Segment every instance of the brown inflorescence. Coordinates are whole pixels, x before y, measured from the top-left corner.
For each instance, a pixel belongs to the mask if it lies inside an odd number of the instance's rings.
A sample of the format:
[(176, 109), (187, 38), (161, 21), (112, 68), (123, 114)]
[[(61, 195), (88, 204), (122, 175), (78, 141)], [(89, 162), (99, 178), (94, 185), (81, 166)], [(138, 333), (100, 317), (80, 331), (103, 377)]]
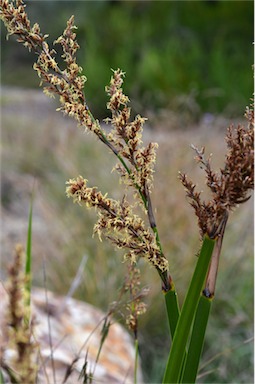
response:
[(214, 171), (211, 166), (211, 158), (206, 159), (204, 155), (205, 148), (200, 149), (193, 147), (196, 153), (196, 159), (200, 165), (204, 168), (206, 175), (206, 183), (212, 194), (212, 199), (206, 202), (201, 199), (201, 193), (195, 191), (196, 185), (188, 179), (186, 174), (180, 173), (180, 178), (182, 183), (186, 189), (187, 196), (198, 218), (198, 222), (202, 236), (206, 233), (211, 237), (216, 237), (222, 222), (231, 210), (232, 210), (238, 205), (246, 201), (250, 198), (249, 192), (254, 188), (254, 115), (253, 108), (247, 108), (245, 115), (248, 121), (247, 129), (243, 125), (239, 125), (235, 128), (232, 124), (228, 129), (225, 138), (228, 150), (225, 159), (224, 167), (218, 172)]

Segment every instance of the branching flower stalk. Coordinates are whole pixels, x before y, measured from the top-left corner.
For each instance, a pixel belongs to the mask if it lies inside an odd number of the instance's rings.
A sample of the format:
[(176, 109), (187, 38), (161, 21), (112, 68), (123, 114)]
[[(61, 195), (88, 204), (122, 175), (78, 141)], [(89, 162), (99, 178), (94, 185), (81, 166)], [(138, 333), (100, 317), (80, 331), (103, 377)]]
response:
[[(134, 121), (130, 121), (131, 110), (128, 106), (129, 99), (123, 92), (122, 88), (124, 73), (119, 69), (114, 72), (110, 84), (106, 89), (110, 99), (107, 106), (113, 116), (105, 121), (114, 127), (108, 135), (100, 125), (99, 121), (95, 119), (89, 108), (84, 95), (85, 76), (81, 75), (82, 69), (76, 62), (76, 53), (79, 47), (76, 38), (74, 20), (73, 16), (67, 21), (67, 26), (62, 35), (53, 43), (61, 46), (63, 60), (66, 64), (66, 68), (62, 70), (58, 64), (55, 57), (56, 53), (55, 49), (50, 49), (47, 40), (48, 36), (41, 33), (37, 23), (32, 26), (25, 11), (25, 6), (22, 0), (14, 2), (6, 0), (0, 0), (0, 15), (8, 31), (8, 36), (17, 35), (17, 40), (30, 50), (35, 52), (38, 56), (37, 62), (34, 64), (34, 68), (41, 79), (40, 85), (44, 85), (44, 93), (52, 97), (59, 96), (60, 106), (58, 110), (74, 118), (80, 126), (93, 133), (116, 155), (120, 162), (116, 167), (123, 181), (134, 189), (147, 213), (148, 219), (155, 238), (152, 244), (153, 252), (148, 253), (148, 259), (154, 263), (162, 281), (163, 290), (168, 291), (172, 286), (168, 271), (167, 261), (163, 253), (151, 202), (150, 195), (153, 178), (153, 165), (155, 161), (157, 144), (151, 143), (145, 148), (141, 147), (141, 136), (144, 123), (146, 119), (138, 115)], [(143, 236), (143, 241), (148, 244), (150, 238), (147, 229)], [(105, 212), (110, 213), (101, 206), (101, 215)], [(123, 241), (118, 241), (117, 246), (124, 246)], [(145, 255), (145, 243), (141, 255)], [(127, 232), (132, 233), (131, 225)], [(138, 251), (136, 247), (136, 251), (132, 251), (133, 256)], [(70, 197), (70, 187), (67, 193)], [(125, 245), (131, 245), (128, 240)], [(141, 232), (137, 238), (141, 239)], [(156, 264), (151, 260), (156, 259)]]

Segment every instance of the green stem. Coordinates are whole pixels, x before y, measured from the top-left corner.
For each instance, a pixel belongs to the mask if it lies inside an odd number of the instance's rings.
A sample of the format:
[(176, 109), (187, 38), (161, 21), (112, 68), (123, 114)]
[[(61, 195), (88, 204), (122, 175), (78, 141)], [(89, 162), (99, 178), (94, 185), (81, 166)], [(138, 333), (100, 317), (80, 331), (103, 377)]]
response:
[[(30, 277), (31, 275), (31, 262), (32, 244), (32, 221), (33, 203), (33, 193), (31, 199), (30, 204), (29, 217), (28, 222), (27, 241), (26, 252), (26, 256), (25, 273), (26, 277)], [(29, 287), (26, 288), (30, 288), (30, 285)]]
[(137, 384), (137, 379), (138, 363), (138, 356), (139, 358), (138, 349), (138, 340), (136, 337), (135, 342), (135, 360), (134, 375), (134, 384)]
[(4, 375), (3, 377), (2, 369), (0, 369), (0, 384), (5, 384)]
[(179, 319), (180, 311), (178, 301), (177, 293), (174, 287), (172, 287), (169, 291), (165, 293), (165, 301), (167, 312), (168, 319), (170, 331), (172, 339), (173, 339), (178, 320)]
[(205, 235), (201, 250), (193, 276), (182, 309), (175, 331), (172, 345), (169, 356), (163, 381), (163, 383), (173, 383), (175, 384), (180, 382), (182, 367), (185, 356), (187, 343), (193, 321), (197, 307), (200, 295), (207, 272), (214, 246), (215, 240), (210, 239), (207, 235)]
[(25, 305), (27, 306), (28, 310), (26, 317), (27, 324), (29, 324), (30, 320), (30, 313), (31, 295), (32, 273), (31, 269), (32, 261), (32, 224), (33, 210), (34, 188), (33, 189), (30, 204), (27, 235), (26, 253), (25, 268), (25, 278), (26, 276), (25, 287), (26, 292), (25, 299)]

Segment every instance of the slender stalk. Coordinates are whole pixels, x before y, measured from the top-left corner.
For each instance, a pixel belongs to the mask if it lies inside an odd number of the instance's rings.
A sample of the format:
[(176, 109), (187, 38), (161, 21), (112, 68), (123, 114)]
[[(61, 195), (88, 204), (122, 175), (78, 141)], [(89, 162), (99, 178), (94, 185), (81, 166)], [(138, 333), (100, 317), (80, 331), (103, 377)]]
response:
[(33, 195), (32, 195), (30, 203), (29, 217), (28, 224), (27, 238), (26, 255), (25, 274), (28, 278), (31, 274), (31, 262), (32, 244), (32, 223), (33, 205)]
[(206, 279), (205, 288), (206, 295), (209, 297), (213, 297), (215, 293), (216, 282), (218, 270), (221, 251), (224, 234), (226, 226), (228, 219), (228, 213), (226, 210), (226, 212), (219, 229), (217, 238), (216, 242), (212, 256), (211, 262), (209, 267), (208, 274)]
[(137, 384), (137, 379), (138, 363), (138, 359), (139, 355), (138, 350), (138, 340), (139, 339), (135, 338), (135, 360), (134, 375), (134, 384)]
[(31, 292), (32, 274), (31, 270), (32, 258), (32, 224), (33, 208), (34, 190), (32, 193), (30, 204), (29, 217), (28, 221), (27, 240), (26, 252), (25, 273), (25, 292), (26, 290), (25, 299), (25, 304), (29, 310), (27, 316), (26, 320), (28, 324), (30, 320), (30, 312)]
[(99, 359), (102, 349), (104, 343), (108, 335), (111, 324), (111, 322), (108, 317), (107, 315), (105, 318), (101, 332), (100, 344), (99, 347), (96, 358), (94, 368), (92, 377), (93, 376), (94, 376), (95, 371), (97, 363), (98, 363)]

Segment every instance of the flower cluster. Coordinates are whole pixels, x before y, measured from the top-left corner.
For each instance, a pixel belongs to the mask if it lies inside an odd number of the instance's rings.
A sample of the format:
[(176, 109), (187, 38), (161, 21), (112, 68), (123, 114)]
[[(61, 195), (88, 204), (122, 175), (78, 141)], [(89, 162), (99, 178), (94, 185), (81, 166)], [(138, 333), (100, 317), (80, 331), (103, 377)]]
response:
[(107, 105), (107, 108), (111, 111), (112, 117), (106, 119), (106, 122), (111, 124), (113, 128), (111, 132), (107, 135), (107, 138), (121, 156), (129, 162), (130, 166), (128, 172), (125, 166), (121, 165), (117, 165), (116, 168), (120, 174), (122, 179), (127, 185), (134, 186), (146, 200), (148, 197), (148, 192), (151, 188), (153, 179), (154, 165), (156, 158), (157, 143), (149, 143), (146, 148), (141, 147), (142, 143), (141, 137), (142, 139), (143, 126), (146, 120), (139, 115), (137, 115), (133, 121), (130, 121), (131, 110), (128, 106), (129, 98), (124, 94), (122, 88), (124, 73), (119, 69), (114, 72), (110, 82), (110, 85), (106, 87), (106, 91), (110, 98), (110, 100)]
[[(150, 206), (149, 195), (152, 185), (157, 143), (151, 143), (145, 148), (141, 147), (141, 141), (143, 126), (146, 119), (138, 115), (134, 121), (130, 121), (131, 110), (128, 106), (129, 99), (123, 92), (122, 88), (124, 73), (119, 69), (115, 71), (106, 90), (110, 98), (107, 107), (113, 116), (105, 121), (112, 123), (113, 130), (108, 134), (102, 129), (98, 121), (93, 116), (87, 104), (84, 93), (84, 86), (87, 78), (81, 74), (82, 68), (76, 63), (76, 54), (79, 47), (76, 38), (74, 20), (73, 16), (68, 20), (66, 28), (61, 36), (55, 41), (54, 45), (60, 45), (63, 53), (62, 58), (67, 68), (62, 70), (56, 60), (56, 50), (50, 48), (46, 40), (47, 35), (41, 35), (38, 23), (32, 27), (25, 11), (25, 6), (22, 0), (16, 0), (16, 7), (13, 2), (6, 0), (1, 0), (0, 15), (10, 34), (18, 35), (18, 40), (39, 56), (34, 66), (44, 88), (44, 92), (51, 97), (58, 95), (61, 106), (57, 109), (76, 119), (79, 125), (95, 133), (101, 141), (108, 146), (119, 159), (122, 164), (116, 166), (123, 180), (129, 185), (133, 186), (146, 209)], [(151, 224), (155, 222), (152, 212), (150, 212)]]
[(100, 133), (99, 123), (93, 117), (88, 109), (83, 91), (84, 85), (86, 81), (86, 77), (81, 75), (82, 69), (76, 62), (76, 53), (79, 46), (76, 40), (74, 21), (73, 15), (67, 22), (67, 26), (62, 35), (55, 42), (55, 44), (60, 44), (63, 52), (62, 56), (63, 60), (66, 64), (66, 68), (61, 70), (55, 58), (57, 52), (53, 49), (50, 49), (47, 40), (48, 35), (41, 35), (40, 28), (37, 23), (31, 27), (30, 21), (25, 11), (25, 6), (22, 0), (16, 0), (16, 7), (14, 3), (8, 0), (0, 0), (0, 16), (5, 24), (8, 31), (8, 35), (18, 35), (17, 40), (25, 45), (30, 51), (34, 51), (38, 56), (37, 62), (33, 65), (41, 81), (40, 85), (44, 85), (44, 92), (49, 96), (53, 97), (58, 94), (61, 105), (59, 109), (62, 112), (75, 118), (79, 124), (99, 135)]
[(31, 51), (32, 50), (38, 52), (48, 35), (43, 35), (41, 34), (39, 25), (36, 22), (31, 28), (31, 24), (25, 11), (25, 6), (22, 0), (16, 0), (15, 4), (14, 6), (14, 1), (12, 2), (8, 0), (0, 0), (0, 17), (3, 21), (7, 29), (8, 33), (7, 37), (11, 35), (17, 35), (17, 41), (21, 43)]
[(87, 106), (84, 94), (84, 85), (86, 81), (86, 77), (81, 75), (82, 69), (76, 62), (76, 53), (79, 46), (76, 40), (76, 35), (74, 31), (76, 28), (74, 24), (74, 17), (72, 16), (67, 22), (67, 26), (63, 33), (53, 44), (60, 44), (63, 52), (62, 56), (63, 60), (66, 64), (66, 68), (62, 71), (59, 67), (54, 56), (57, 52), (53, 49), (50, 50), (48, 45), (45, 41), (43, 44), (43, 48), (38, 58), (37, 63), (34, 64), (34, 68), (37, 72), (39, 77), (42, 79), (41, 84), (44, 84), (44, 92), (49, 96), (57, 94), (61, 105), (58, 110), (76, 119), (79, 124), (87, 129), (96, 133), (96, 134), (100, 134), (100, 129), (99, 124), (92, 116)]
[(72, 197), (74, 202), (83, 203), (89, 208), (93, 207), (97, 210), (99, 218), (94, 227), (94, 231), (101, 238), (102, 233), (113, 243), (119, 248), (124, 249), (129, 249), (124, 258), (132, 261), (130, 262), (137, 262), (138, 257), (145, 257), (158, 271), (165, 272), (168, 268), (168, 262), (161, 253), (156, 242), (154, 234), (151, 233), (149, 228), (146, 230), (143, 220), (132, 212), (132, 208), (124, 197), (121, 202), (109, 198), (96, 189), (95, 187), (91, 188), (87, 186), (87, 181), (80, 176), (76, 179), (72, 179), (67, 182), (66, 192), (68, 197)]
[(31, 384), (36, 381), (37, 371), (37, 366), (35, 362), (37, 355), (36, 351), (37, 347), (36, 343), (32, 340), (33, 334), (33, 321), (29, 324), (29, 307), (26, 303), (25, 297), (26, 293), (24, 286), (25, 286), (24, 265), (25, 256), (23, 248), (21, 245), (16, 245), (15, 259), (9, 270), (9, 283), (7, 287), (9, 301), (7, 317), (8, 331), (8, 346), (5, 350), (11, 349), (15, 351), (12, 361), (6, 365), (5, 361), (1, 361), (1, 364), (8, 373), (15, 372), (14, 377), (19, 380), (11, 382), (19, 382)]
[(228, 212), (234, 209), (237, 205), (246, 201), (250, 198), (249, 191), (254, 189), (254, 118), (253, 109), (247, 109), (246, 116), (248, 120), (248, 124), (247, 128), (241, 125), (236, 128), (232, 125), (228, 128), (225, 139), (227, 144), (228, 150), (225, 159), (225, 165), (219, 172), (215, 172), (211, 166), (211, 159), (205, 159), (204, 152), (204, 147), (200, 150), (193, 146), (193, 148), (196, 152), (196, 159), (205, 170), (207, 179), (206, 183), (212, 194), (212, 199), (207, 202), (201, 200), (201, 193), (195, 191), (196, 185), (187, 179), (186, 174), (180, 174), (180, 178), (187, 192), (187, 195), (193, 208), (197, 216), (202, 236), (206, 233), (213, 237), (217, 235), (222, 223), (226, 219)]
[(131, 263), (130, 263), (128, 267), (128, 271), (124, 287), (124, 291), (129, 293), (130, 299), (126, 306), (126, 308), (129, 314), (126, 317), (126, 322), (129, 328), (135, 333), (135, 337), (137, 338), (138, 322), (138, 317), (146, 312), (146, 304), (142, 301), (143, 297), (147, 294), (146, 288), (141, 291), (140, 286), (140, 270)]
[[(38, 57), (34, 67), (40, 79), (46, 94), (53, 97), (57, 95), (61, 104), (58, 110), (74, 118), (79, 125), (92, 132), (117, 156), (119, 163), (116, 167), (125, 183), (133, 188), (138, 201), (146, 211), (151, 228), (145, 229), (142, 220), (131, 213), (132, 208), (124, 198), (122, 202), (115, 202), (100, 195), (95, 189), (82, 188), (82, 196), (80, 189), (81, 177), (72, 182), (68, 190), (68, 195), (72, 194), (76, 200), (83, 201), (89, 206), (95, 206), (100, 214), (99, 220), (95, 228), (99, 235), (103, 230), (105, 234), (113, 230), (118, 232), (119, 236), (106, 235), (119, 247), (129, 249), (128, 257), (136, 260), (138, 255), (144, 256), (157, 268), (165, 288), (169, 287), (169, 283), (167, 262), (162, 251), (151, 201), (150, 194), (152, 186), (157, 144), (151, 142), (143, 148), (141, 138), (145, 119), (138, 115), (131, 121), (131, 110), (128, 105), (129, 99), (122, 91), (124, 73), (119, 69), (114, 72), (106, 91), (110, 98), (107, 107), (111, 112), (111, 118), (105, 120), (112, 124), (112, 132), (106, 133), (92, 114), (85, 99), (84, 88), (86, 77), (81, 74), (82, 68), (76, 63), (76, 54), (79, 47), (76, 38), (74, 20), (73, 16), (68, 20), (66, 28), (63, 33), (55, 42), (55, 46), (60, 45), (65, 69), (61, 69), (57, 62), (55, 49), (50, 48), (46, 40), (47, 36), (41, 34), (37, 23), (31, 28), (22, 0), (16, 0), (16, 7), (11, 0), (0, 0), (0, 14), (10, 34), (18, 35), (18, 40), (36, 53)], [(74, 191), (78, 184), (78, 190)], [(97, 202), (92, 199), (99, 199)]]

